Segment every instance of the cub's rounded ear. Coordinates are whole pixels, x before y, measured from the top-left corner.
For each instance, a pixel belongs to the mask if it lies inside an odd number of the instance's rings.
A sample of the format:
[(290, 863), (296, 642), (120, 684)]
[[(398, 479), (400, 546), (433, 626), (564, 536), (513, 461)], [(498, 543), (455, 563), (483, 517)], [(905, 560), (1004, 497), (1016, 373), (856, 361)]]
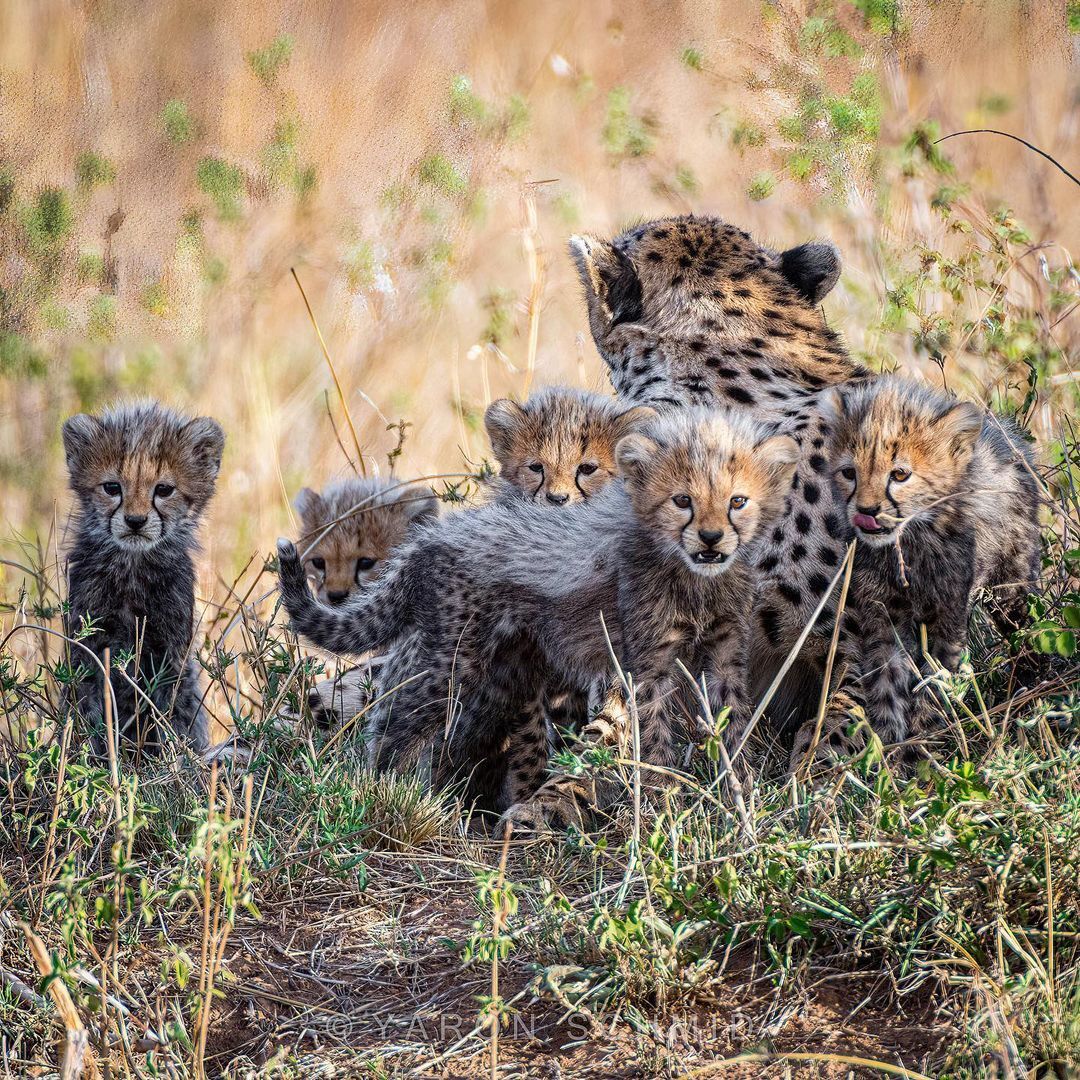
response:
[(584, 288), (591, 330), (599, 348), (609, 332), (620, 323), (638, 321), (642, 316), (642, 289), (640, 280), (629, 257), (611, 244), (591, 236), (582, 234), (570, 237), (569, 248), (576, 265)]
[(755, 446), (754, 453), (762, 460), (770, 464), (781, 465), (794, 465), (798, 460), (800, 452), (799, 447), (794, 438), (786, 435), (775, 435), (761, 441)]
[(78, 414), (65, 421), (62, 427), (62, 439), (65, 451), (66, 464), (70, 472), (75, 470), (86, 457), (103, 430), (103, 424), (98, 418), (87, 414)]
[(620, 438), (625, 435), (640, 430), (658, 415), (656, 410), (648, 406), (635, 406), (620, 413), (615, 419), (616, 438)]
[(829, 242), (811, 242), (786, 250), (780, 255), (780, 269), (789, 282), (812, 304), (819, 304), (837, 283), (841, 270), (841, 259), (837, 248)]
[(324, 502), (321, 495), (308, 487), (304, 487), (298, 492), (293, 501), (294, 508), (304, 523), (308, 524), (321, 521), (327, 516)]
[(832, 424), (837, 424), (844, 416), (846, 412), (846, 404), (843, 394), (835, 387), (831, 387), (821, 393), (817, 399), (818, 410), (822, 418)]
[(184, 432), (197, 462), (206, 470), (211, 478), (216, 477), (220, 467), (225, 441), (225, 434), (219, 423), (210, 417), (197, 417), (185, 424)]
[(649, 463), (659, 451), (659, 447), (654, 441), (639, 433), (625, 435), (617, 444), (615, 450), (616, 465), (619, 473), (624, 479), (633, 483), (642, 483), (646, 476)]
[(950, 445), (954, 452), (964, 452), (972, 448), (983, 427), (985, 416), (982, 408), (970, 402), (962, 402), (954, 405), (935, 419), (932, 425)]
[(508, 398), (493, 401), (488, 407), (484, 416), (484, 423), (494, 453), (500, 464), (504, 464), (510, 453), (528, 418), (527, 414), (522, 406)]
[(788, 435), (774, 435), (758, 443), (754, 448), (754, 459), (762, 463), (769, 471), (785, 494), (795, 473), (800, 453), (799, 445)]
[(401, 500), (402, 504), (407, 514), (410, 529), (434, 520), (438, 517), (440, 509), (440, 500), (429, 490), (418, 488), (407, 488)]

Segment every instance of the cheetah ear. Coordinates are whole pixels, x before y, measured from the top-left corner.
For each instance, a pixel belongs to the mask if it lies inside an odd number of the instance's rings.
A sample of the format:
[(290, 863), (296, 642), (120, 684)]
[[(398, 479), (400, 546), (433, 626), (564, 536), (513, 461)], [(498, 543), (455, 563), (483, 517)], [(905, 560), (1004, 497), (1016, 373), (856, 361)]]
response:
[(625, 435), (617, 444), (615, 450), (616, 463), (619, 475), (629, 482), (639, 484), (644, 483), (649, 464), (659, 451), (659, 444), (639, 433)]
[(299, 491), (294, 499), (293, 505), (305, 526), (312, 527), (324, 520), (327, 516), (326, 505), (320, 494), (305, 486)]
[(209, 479), (215, 478), (219, 472), (225, 441), (225, 437), (222, 427), (211, 417), (197, 417), (184, 426), (184, 436), (188, 441), (197, 463), (206, 473)]
[(576, 264), (584, 289), (590, 324), (595, 341), (602, 354), (604, 338), (620, 323), (639, 321), (642, 316), (642, 290), (641, 283), (629, 257), (611, 244), (583, 234), (571, 236), (569, 243), (570, 252)]
[(982, 429), (985, 417), (982, 409), (973, 403), (963, 402), (954, 405), (934, 420), (931, 426), (949, 442), (954, 453), (966, 452), (971, 450)]
[(786, 493), (795, 472), (800, 452), (798, 444), (788, 435), (774, 435), (758, 443), (754, 448), (754, 458), (759, 461), (773, 474), (780, 489)]
[(504, 463), (510, 455), (515, 442), (527, 419), (527, 415), (522, 406), (508, 398), (502, 398), (491, 403), (485, 413), (484, 422), (493, 451), (500, 464)]
[(821, 393), (817, 400), (817, 406), (820, 414), (823, 419), (833, 424), (837, 423), (844, 417), (846, 410), (846, 404), (842, 393), (835, 387), (831, 387)]
[(615, 437), (617, 441), (626, 435), (640, 430), (649, 422), (658, 416), (657, 411), (649, 406), (636, 406), (622, 412), (615, 417)]
[(417, 488), (406, 488), (401, 501), (408, 517), (408, 528), (412, 529), (438, 518), (440, 506), (438, 498), (429, 490)]
[(99, 418), (86, 414), (78, 414), (65, 421), (62, 428), (62, 439), (65, 450), (65, 458), (69, 473), (74, 474), (88, 454), (103, 430), (103, 425)]
[(783, 274), (804, 298), (814, 305), (820, 303), (836, 284), (841, 271), (841, 260), (838, 250), (833, 244), (825, 242), (815, 242), (804, 244), (784, 251), (780, 256), (780, 268)]

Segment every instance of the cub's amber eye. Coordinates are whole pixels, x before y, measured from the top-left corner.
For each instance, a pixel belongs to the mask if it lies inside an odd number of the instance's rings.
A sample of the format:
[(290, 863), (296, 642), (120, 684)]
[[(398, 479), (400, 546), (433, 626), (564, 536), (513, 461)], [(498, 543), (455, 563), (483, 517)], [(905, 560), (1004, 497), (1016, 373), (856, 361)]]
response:
[(120, 496), (122, 493), (122, 485), (114, 481), (102, 483), (102, 490), (108, 495), (112, 497)]
[(896, 482), (902, 482), (907, 480), (911, 475), (911, 471), (902, 467), (897, 467), (892, 470), (890, 474), (891, 479)]
[(315, 557), (310, 560), (312, 564), (318, 571), (325, 571), (326, 566), (324, 557)]
[(857, 473), (856, 469), (852, 466), (846, 466), (840, 469), (840, 473), (846, 480), (853, 481), (856, 479)]
[(542, 463), (537, 462), (533, 462), (528, 465), (529, 470), (535, 473), (541, 473), (544, 471), (544, 467)]
[(373, 568), (376, 564), (377, 560), (370, 557), (362, 557), (357, 560), (357, 567), (358, 571), (367, 571)]
[(730, 499), (730, 505), (732, 509), (737, 510), (741, 509), (746, 506), (748, 501), (747, 497), (741, 496), (735, 496)]
[(154, 493), (155, 497), (166, 498), (172, 495), (176, 489), (174, 485), (166, 483), (160, 483), (156, 485)]
[(692, 500), (690, 496), (685, 494), (674, 495), (672, 500), (675, 505), (681, 509), (686, 509), (690, 508), (692, 504)]
[(586, 462), (579, 465), (578, 472), (584, 475), (591, 475), (597, 471), (598, 465), (594, 463), (590, 463)]

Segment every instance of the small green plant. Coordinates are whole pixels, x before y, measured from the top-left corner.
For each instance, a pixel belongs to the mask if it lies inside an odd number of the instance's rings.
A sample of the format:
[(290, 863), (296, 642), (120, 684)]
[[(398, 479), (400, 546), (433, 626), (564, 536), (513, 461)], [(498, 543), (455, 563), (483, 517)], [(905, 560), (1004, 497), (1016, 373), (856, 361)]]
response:
[(704, 70), (705, 62), (703, 50), (695, 45), (687, 45), (683, 49), (680, 55), (681, 63), (687, 68), (696, 72), (700, 72)]
[(284, 67), (289, 63), (295, 43), (290, 35), (282, 34), (262, 48), (249, 52), (246, 57), (249, 66), (258, 79), (266, 85), (271, 86), (275, 83)]
[(241, 199), (243, 188), (243, 180), (240, 168), (220, 158), (209, 156), (201, 159), (197, 166), (196, 179), (199, 190), (211, 198), (222, 221), (231, 222), (239, 220), (241, 213)]
[(771, 196), (775, 187), (775, 177), (769, 172), (760, 172), (751, 179), (747, 187), (747, 196), (753, 201), (763, 201)]
[(630, 90), (625, 87), (616, 87), (609, 92), (606, 117), (601, 136), (605, 149), (613, 158), (639, 158), (649, 155), (653, 150), (655, 123), (649, 116), (636, 114), (633, 110)]
[(29, 247), (36, 253), (43, 253), (54, 250), (68, 238), (74, 225), (74, 215), (67, 192), (57, 187), (47, 186), (40, 190), (24, 215), (24, 226)]
[(116, 178), (116, 172), (114, 164), (103, 156), (93, 151), (84, 151), (79, 154), (76, 160), (76, 175), (79, 188), (85, 193), (91, 192), (97, 188), (113, 183)]
[(421, 159), (417, 166), (417, 177), (420, 183), (426, 185), (447, 196), (454, 197), (463, 195), (468, 190), (468, 182), (455, 165), (444, 155), (436, 153)]
[(197, 131), (194, 119), (191, 115), (187, 105), (182, 99), (175, 98), (168, 101), (163, 108), (160, 117), (161, 126), (168, 141), (177, 146), (183, 145), (191, 141), (195, 138)]

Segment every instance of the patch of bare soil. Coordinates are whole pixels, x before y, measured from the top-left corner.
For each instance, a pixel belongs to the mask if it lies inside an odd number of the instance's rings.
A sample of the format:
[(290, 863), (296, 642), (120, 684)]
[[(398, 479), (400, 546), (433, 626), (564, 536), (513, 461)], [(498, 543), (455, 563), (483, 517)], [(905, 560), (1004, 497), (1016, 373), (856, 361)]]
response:
[[(418, 863), (413, 857), (380, 856), (378, 896), (328, 883), (325, 893), (308, 888), (300, 895), (283, 897), (260, 921), (236, 926), (226, 964), (231, 975), (210, 1029), (208, 1068), (232, 1076), (272, 1073), (276, 1061), (297, 1060), (304, 1076), (427, 1076), (465, 1080), (488, 1075), (490, 1033), (479, 1026), (480, 999), (491, 992), (489, 964), (464, 965), (454, 945), (469, 937), (479, 913), (472, 874), (457, 859)], [(779, 988), (750, 950), (732, 957), (707, 1006), (668, 1010), (663, 1017), (586, 1015), (555, 999), (539, 967), (514, 951), (501, 968), (500, 994), (513, 1005), (499, 1040), (499, 1076), (552, 1080), (566, 1076), (591, 1080), (704, 1074), (731, 1077), (822, 1077), (881, 1076), (881, 1071), (828, 1060), (829, 1055), (862, 1058), (925, 1073), (939, 1053), (946, 1028), (935, 1021), (931, 1002), (906, 999), (902, 1010), (887, 993), (882, 975), (869, 972), (816, 971), (801, 991)], [(710, 1065), (749, 1052), (768, 1056), (795, 1052), (825, 1055), (825, 1060), (752, 1061), (706, 1069)]]

